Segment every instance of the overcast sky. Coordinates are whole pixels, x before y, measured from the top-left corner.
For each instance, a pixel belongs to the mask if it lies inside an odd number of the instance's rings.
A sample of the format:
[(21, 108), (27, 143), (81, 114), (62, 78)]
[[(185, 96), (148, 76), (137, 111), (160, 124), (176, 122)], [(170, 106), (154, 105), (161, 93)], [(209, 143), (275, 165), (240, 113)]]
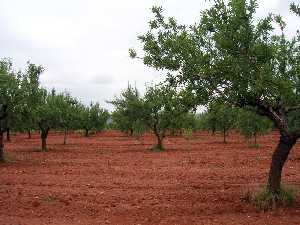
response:
[[(129, 59), (128, 48), (133, 47), (138, 48), (137, 36), (147, 30), (147, 23), (152, 16), (150, 9), (153, 5), (163, 6), (165, 13), (169, 16), (173, 16), (183, 23), (189, 24), (193, 23), (199, 19), (199, 12), (210, 4), (204, 0), (126, 0), (112, 0), (108, 1), (98, 0), (0, 0), (0, 58), (7, 57), (11, 58), (16, 69), (23, 69), (29, 59), (33, 63), (43, 65), (45, 70), (41, 77), (42, 86), (49, 88), (55, 87), (59, 91), (66, 90), (86, 104), (92, 101), (99, 101), (105, 108), (112, 109), (105, 101), (112, 99), (114, 95), (119, 95), (120, 91), (126, 87), (128, 82), (136, 84), (139, 89), (144, 90), (145, 83), (156, 82), (163, 79), (163, 75), (143, 65), (141, 61)], [(258, 17), (265, 16), (269, 11), (282, 15), (288, 24), (288, 32), (293, 33), (299, 28), (300, 20), (289, 12), (289, 6), (290, 0), (259, 0)], [(300, 0), (293, 0), (299, 4)]]

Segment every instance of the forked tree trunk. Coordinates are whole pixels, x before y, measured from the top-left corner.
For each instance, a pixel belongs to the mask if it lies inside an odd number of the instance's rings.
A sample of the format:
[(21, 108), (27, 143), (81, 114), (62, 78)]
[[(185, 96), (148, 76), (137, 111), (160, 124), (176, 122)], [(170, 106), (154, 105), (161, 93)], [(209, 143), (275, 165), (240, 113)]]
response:
[(5, 161), (4, 154), (4, 141), (3, 138), (4, 140), (3, 136), (4, 136), (2, 131), (0, 131), (0, 162), (4, 162)]
[(7, 142), (10, 142), (11, 141), (10, 136), (10, 130), (8, 127), (6, 130), (6, 138)]
[(296, 142), (296, 138), (289, 136), (281, 136), (280, 139), (279, 143), (274, 152), (272, 156), (272, 160), (270, 169), (269, 173), (268, 184), (267, 188), (272, 194), (276, 201), (278, 200), (278, 195), (280, 191), (281, 185), (281, 180), (282, 170), (285, 163), (292, 148), (295, 144)]

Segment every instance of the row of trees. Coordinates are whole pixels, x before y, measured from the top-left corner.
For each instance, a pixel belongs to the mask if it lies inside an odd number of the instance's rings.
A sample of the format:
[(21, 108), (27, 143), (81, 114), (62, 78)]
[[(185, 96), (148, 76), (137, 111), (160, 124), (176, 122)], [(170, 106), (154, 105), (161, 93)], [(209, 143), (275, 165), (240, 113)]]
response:
[(210, 130), (213, 134), (217, 131), (222, 133), (224, 138), (224, 142), (226, 142), (226, 137), (230, 129), (237, 129), (248, 138), (254, 138), (255, 145), (257, 136), (265, 133), (271, 130), (273, 125), (271, 121), (254, 113), (251, 109), (241, 109), (220, 103), (216, 102), (209, 104), (208, 109), (200, 114), (196, 114), (187, 101), (192, 101), (191, 96), (186, 96), (185, 92), (179, 92), (175, 89), (162, 85), (157, 85), (152, 87), (148, 87), (143, 97), (136, 88), (129, 85), (126, 90), (123, 91), (120, 96), (109, 102), (115, 106), (115, 110), (112, 114), (113, 127), (131, 135), (138, 136), (150, 130), (157, 137), (157, 145), (153, 147), (159, 150), (163, 150), (163, 141), (167, 133), (174, 134), (178, 132), (182, 133), (185, 130)]
[(262, 116), (258, 115), (250, 109), (242, 109), (230, 106), (231, 105), (222, 104), (214, 102), (208, 106), (208, 110), (199, 115), (196, 115), (196, 125), (195, 130), (210, 130), (213, 134), (218, 131), (223, 134), (223, 142), (226, 143), (226, 139), (230, 130), (235, 129), (239, 131), (242, 135), (249, 139), (253, 137), (255, 146), (257, 146), (257, 136), (267, 133), (273, 129), (273, 124), (269, 119)]
[[(30, 139), (32, 130), (40, 130), (42, 145), (42, 151), (46, 151), (47, 147), (46, 142), (49, 130), (52, 129), (63, 130), (65, 135), (64, 138), (64, 144), (66, 144), (68, 131), (81, 129), (85, 131), (85, 135), (88, 136), (90, 130), (94, 129), (99, 131), (103, 129), (109, 116), (108, 111), (101, 108), (98, 103), (86, 106), (71, 96), (67, 93), (56, 93), (55, 89), (50, 92), (40, 86), (40, 76), (44, 70), (41, 66), (37, 66), (31, 63), (27, 63), (27, 68), (23, 73), (22, 71), (14, 72), (10, 59), (2, 59), (0, 62), (0, 85), (1, 97), (0, 102), (1, 114), (6, 115), (0, 117), (1, 124), (0, 131), (0, 146), (3, 146), (3, 133), (7, 131), (7, 140), (10, 141), (10, 130), (14, 131), (27, 132)], [(4, 161), (3, 151), (0, 151), (0, 160)]]

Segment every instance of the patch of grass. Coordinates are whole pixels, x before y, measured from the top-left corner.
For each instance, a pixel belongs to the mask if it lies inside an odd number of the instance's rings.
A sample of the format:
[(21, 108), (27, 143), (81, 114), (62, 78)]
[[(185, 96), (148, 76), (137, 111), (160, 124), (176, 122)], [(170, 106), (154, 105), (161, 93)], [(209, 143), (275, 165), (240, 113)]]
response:
[(293, 205), (296, 195), (296, 190), (292, 187), (288, 187), (282, 186), (278, 195), (279, 196), (275, 196), (266, 188), (265, 188), (260, 191), (255, 193), (251, 193), (250, 191), (246, 192), (246, 193), (242, 199), (243, 200), (250, 203), (254, 205), (257, 209), (265, 211), (270, 210), (275, 210), (278, 206), (282, 206), (285, 207)]
[(193, 139), (193, 130), (190, 128), (185, 128), (187, 129), (183, 129), (183, 136), (186, 140), (190, 140)]
[(0, 163), (4, 164), (7, 163), (13, 162), (13, 160), (8, 154), (4, 153), (3, 157), (4, 155), (4, 161), (0, 161)]
[(156, 152), (161, 152), (165, 150), (163, 147), (161, 148), (156, 145), (154, 146), (149, 150)]
[(249, 148), (253, 148), (257, 149), (261, 147), (260, 146), (258, 143), (251, 143), (253, 144), (249, 144)]
[(56, 198), (50, 195), (45, 197), (44, 197), (41, 199), (43, 202), (52, 203), (56, 201)]

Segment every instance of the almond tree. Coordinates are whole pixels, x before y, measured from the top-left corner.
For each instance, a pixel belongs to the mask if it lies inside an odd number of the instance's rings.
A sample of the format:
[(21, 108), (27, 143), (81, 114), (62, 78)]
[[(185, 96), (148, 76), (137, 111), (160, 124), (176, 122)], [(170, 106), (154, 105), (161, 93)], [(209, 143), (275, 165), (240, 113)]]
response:
[(250, 110), (240, 110), (238, 114), (237, 125), (238, 128), (241, 134), (245, 136), (247, 138), (254, 138), (254, 144), (257, 145), (257, 136), (264, 134), (268, 132), (272, 129), (272, 123), (268, 118), (264, 117), (261, 116)]
[(185, 92), (178, 92), (176, 89), (161, 85), (154, 85), (156, 86), (148, 87), (143, 99), (143, 106), (141, 110), (142, 114), (141, 120), (145, 125), (149, 129), (153, 132), (157, 139), (157, 145), (153, 147), (153, 149), (160, 150), (164, 150), (163, 141), (166, 136), (166, 132), (175, 129), (181, 129), (185, 124), (181, 121), (189, 117), (188, 116), (190, 105), (185, 101), (188, 99)]
[[(162, 13), (162, 8), (156, 6), (152, 10), (155, 17), (150, 23), (150, 30), (139, 38), (143, 45), (145, 55), (141, 57), (146, 65), (162, 70), (169, 71), (169, 82), (175, 86), (180, 85), (185, 87), (204, 101), (217, 99), (240, 108), (250, 107), (258, 114), (269, 118), (280, 133), (280, 140), (273, 154), (268, 179), (267, 188), (274, 201), (278, 201), (281, 188), (281, 177), (283, 167), (291, 150), (300, 136), (300, 127), (291, 129), (289, 115), (300, 110), (300, 33), (289, 39), (285, 33), (285, 24), (280, 16), (271, 14), (257, 22), (253, 22), (257, 6), (257, 0), (229, 0), (227, 4), (222, 0), (214, 0), (214, 5), (209, 9), (202, 12), (199, 22), (189, 26), (181, 25), (173, 18), (166, 19)], [(300, 16), (299, 7), (295, 4), (290, 8)], [(130, 56), (136, 57), (136, 52), (131, 49)], [(280, 29), (279, 34), (274, 32), (275, 26)]]
[(82, 106), (79, 112), (80, 114), (80, 128), (85, 130), (85, 137), (89, 137), (89, 131), (93, 129), (97, 130), (95, 131), (100, 131), (104, 129), (106, 125), (109, 115), (108, 111), (100, 107), (99, 103), (94, 103), (96, 104), (91, 103), (90, 106)]
[(142, 97), (141, 97), (139, 92), (136, 87), (131, 87), (133, 86), (128, 85), (127, 89), (121, 92), (121, 94), (119, 97), (115, 97), (113, 101), (108, 101), (108, 103), (112, 104), (115, 108), (112, 114), (113, 126), (117, 129), (123, 132), (129, 132), (130, 136), (134, 135), (138, 135), (141, 133), (143, 133), (144, 127), (139, 118), (141, 118), (143, 113), (142, 109), (143, 105)]

